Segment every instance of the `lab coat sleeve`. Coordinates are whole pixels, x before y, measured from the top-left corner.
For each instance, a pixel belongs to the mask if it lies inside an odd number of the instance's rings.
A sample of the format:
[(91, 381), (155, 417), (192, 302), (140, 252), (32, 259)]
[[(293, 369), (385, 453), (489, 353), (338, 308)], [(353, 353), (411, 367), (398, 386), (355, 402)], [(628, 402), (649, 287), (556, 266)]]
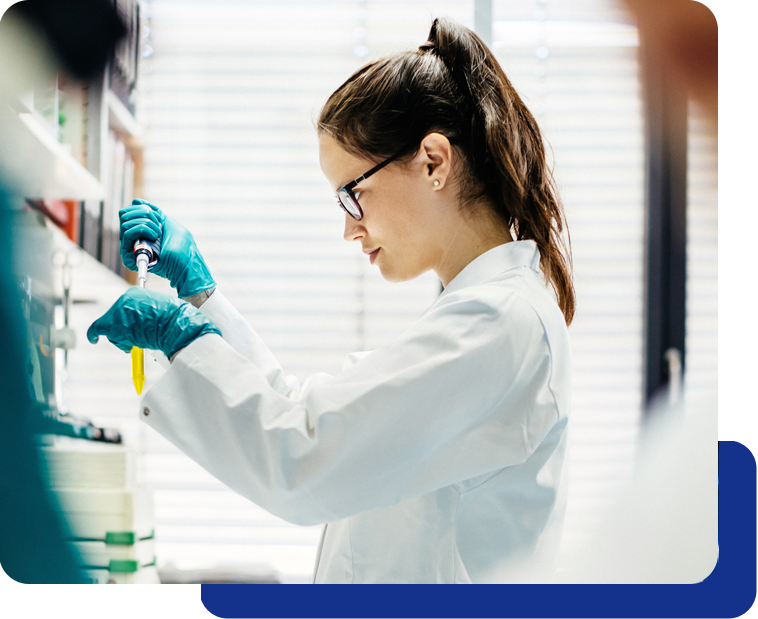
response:
[(259, 368), (272, 388), (286, 395), (290, 395), (299, 391), (299, 384), (295, 376), (286, 376), (278, 361), (251, 326), (224, 295), (216, 288), (212, 295), (201, 305), (200, 311), (208, 317), (220, 330), (224, 339), (232, 348)]
[(391, 343), (352, 363), (336, 376), (317, 375), (306, 381), (297, 397), (289, 397), (274, 389), (263, 371), (216, 334), (203, 336), (178, 353), (170, 369), (144, 397), (141, 418), (231, 488), (286, 520), (305, 525), (334, 521), (365, 510), (391, 505), (438, 488), (526, 461), (561, 415), (553, 388), (552, 353), (540, 317), (526, 301), (517, 297), (488, 300), (451, 294)]

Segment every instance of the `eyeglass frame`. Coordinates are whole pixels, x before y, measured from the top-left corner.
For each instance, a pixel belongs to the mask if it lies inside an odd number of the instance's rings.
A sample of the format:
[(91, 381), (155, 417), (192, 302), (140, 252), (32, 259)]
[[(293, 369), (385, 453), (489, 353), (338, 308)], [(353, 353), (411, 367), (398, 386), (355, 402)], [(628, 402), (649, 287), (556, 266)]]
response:
[[(363, 213), (362, 208), (352, 190), (361, 182), (365, 180), (398, 158), (403, 151), (401, 151), (378, 164), (367, 172), (337, 190), (337, 199), (341, 208), (356, 221), (360, 221), (363, 217)], [(341, 195), (343, 195), (353, 203), (357, 209), (359, 217), (352, 213), (343, 202)]]

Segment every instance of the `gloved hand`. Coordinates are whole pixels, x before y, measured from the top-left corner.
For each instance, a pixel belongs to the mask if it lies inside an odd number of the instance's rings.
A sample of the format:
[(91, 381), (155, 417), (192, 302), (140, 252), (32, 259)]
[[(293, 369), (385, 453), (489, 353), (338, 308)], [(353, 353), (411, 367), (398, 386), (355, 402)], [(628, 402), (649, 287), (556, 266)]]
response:
[(105, 335), (109, 341), (125, 352), (130, 352), (132, 347), (156, 350), (160, 350), (170, 359), (180, 350), (202, 335), (209, 333), (221, 333), (219, 329), (204, 315), (187, 302), (159, 293), (134, 286), (124, 293), (104, 315), (91, 324), (87, 332), (87, 338), (92, 344), (97, 343), (100, 335)]
[(199, 251), (192, 235), (184, 226), (164, 214), (157, 206), (142, 200), (133, 200), (132, 204), (119, 211), (120, 224), (119, 237), (121, 241), (121, 254), (124, 265), (130, 270), (137, 271), (133, 253), (134, 243), (140, 238), (158, 242), (160, 249), (160, 256), (157, 264), (151, 267), (150, 271), (169, 280), (171, 286), (175, 288), (180, 298), (187, 298), (216, 285)]

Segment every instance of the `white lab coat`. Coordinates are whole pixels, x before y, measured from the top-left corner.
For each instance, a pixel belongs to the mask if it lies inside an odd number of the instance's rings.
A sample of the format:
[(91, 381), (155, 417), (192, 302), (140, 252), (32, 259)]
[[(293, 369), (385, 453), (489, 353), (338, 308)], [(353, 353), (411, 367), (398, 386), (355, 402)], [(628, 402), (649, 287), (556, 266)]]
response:
[(516, 241), (494, 248), (471, 262), (448, 286), (426, 313), (394, 340), (372, 352), (351, 354), (338, 375), (316, 374), (300, 385), (294, 377), (286, 377), (272, 353), (218, 290), (200, 308), (218, 325), (224, 337), (206, 334), (178, 353), (169, 370), (144, 396), (141, 418), (231, 488), (285, 520), (305, 525), (326, 523), (313, 579), (318, 583), (447, 583), (492, 582), (502, 578), (509, 559), (533, 554), (549, 560), (556, 553), (562, 516), (562, 478), (569, 404), (571, 363), (567, 329), (563, 317), (538, 268), (539, 254), (533, 241)]

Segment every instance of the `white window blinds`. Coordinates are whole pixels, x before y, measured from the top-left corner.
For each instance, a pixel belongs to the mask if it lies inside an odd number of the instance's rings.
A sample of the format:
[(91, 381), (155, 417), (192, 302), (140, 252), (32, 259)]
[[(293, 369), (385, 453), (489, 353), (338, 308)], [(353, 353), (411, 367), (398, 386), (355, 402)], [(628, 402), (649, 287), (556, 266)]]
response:
[(716, 127), (696, 104), (690, 104), (688, 121), (687, 244), (686, 337), (685, 343), (686, 355), (684, 379), (684, 393), (686, 410), (705, 404), (715, 412), (718, 377), (718, 228), (717, 181), (718, 161)]

